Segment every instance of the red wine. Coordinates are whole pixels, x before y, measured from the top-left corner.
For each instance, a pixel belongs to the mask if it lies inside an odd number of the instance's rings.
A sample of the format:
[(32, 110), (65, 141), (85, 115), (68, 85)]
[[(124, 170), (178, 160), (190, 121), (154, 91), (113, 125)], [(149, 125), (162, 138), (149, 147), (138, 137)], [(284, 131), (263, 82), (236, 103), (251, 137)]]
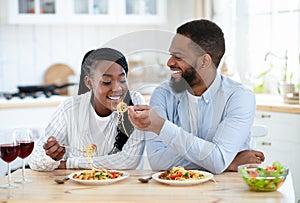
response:
[(0, 147), (0, 156), (5, 162), (9, 163), (16, 159), (18, 156), (20, 152), (20, 145), (6, 144), (1, 144)]
[(34, 146), (34, 141), (28, 141), (24, 140), (26, 141), (21, 140), (23, 141), (18, 141), (18, 142), (20, 145), (20, 150), (19, 157), (23, 159), (30, 155), (32, 153)]

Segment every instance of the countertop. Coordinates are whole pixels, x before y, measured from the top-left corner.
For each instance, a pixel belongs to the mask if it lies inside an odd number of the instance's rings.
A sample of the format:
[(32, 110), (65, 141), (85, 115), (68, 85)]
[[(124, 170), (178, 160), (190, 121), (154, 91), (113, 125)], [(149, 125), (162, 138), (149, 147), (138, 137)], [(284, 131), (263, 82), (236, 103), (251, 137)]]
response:
[(290, 104), (284, 103), (284, 99), (280, 96), (276, 95), (260, 94), (257, 94), (256, 97), (256, 109), (258, 110), (275, 112), (290, 113), (296, 114), (300, 114), (300, 103), (294, 104)]
[[(23, 99), (15, 98), (10, 99), (12, 100), (7, 100), (3, 98), (0, 98), (0, 109), (24, 108), (46, 107), (50, 107), (57, 106), (63, 101), (68, 98), (70, 97), (68, 96), (59, 96), (55, 95), (48, 98), (41, 96), (37, 98), (27, 97)], [(300, 105), (299, 103), (295, 104), (290, 104), (284, 103), (284, 102), (283, 98), (277, 95), (260, 94), (256, 94), (256, 109), (258, 110), (276, 112), (291, 113), (296, 114), (300, 114)], [(147, 94), (143, 94), (145, 100), (148, 104), (150, 99), (151, 95)]]
[[(289, 174), (286, 180), (278, 190), (273, 192), (258, 192), (250, 191), (237, 172), (226, 172), (220, 175), (214, 175), (215, 181), (210, 181), (196, 185), (188, 186), (172, 186), (161, 184), (152, 179), (148, 184), (138, 182), (138, 177), (150, 175), (157, 172), (142, 170), (130, 170), (126, 171), (131, 175), (126, 179), (113, 184), (92, 186), (88, 185), (81, 185), (70, 180), (63, 184), (59, 185), (52, 181), (56, 178), (64, 178), (74, 170), (57, 170), (50, 172), (38, 172), (27, 169), (26, 175), (33, 181), (22, 185), (15, 189), (0, 189), (0, 202), (4, 202), (8, 203), (12, 202), (16, 203), (20, 202), (24, 203), (45, 202), (83, 202), (87, 203), (94, 202), (121, 202), (125, 203), (138, 202), (158, 202), (162, 203), (167, 202), (173, 203), (178, 202), (197, 202), (210, 203), (214, 202), (231, 203), (236, 202), (263, 203), (267, 202), (286, 203), (293, 203), (295, 199), (294, 191), (291, 174)], [(21, 169), (12, 174), (13, 179), (21, 177)], [(0, 184), (6, 183), (7, 178), (1, 178)]]
[[(300, 102), (299, 102), (296, 104), (291, 104), (285, 103), (283, 98), (282, 97), (278, 95), (262, 94), (256, 94), (256, 109), (258, 110), (275, 112), (290, 113), (296, 114), (300, 114)], [(147, 103), (151, 100), (150, 99), (151, 95), (142, 95), (144, 96)]]
[(63, 101), (68, 98), (70, 97), (68, 96), (62, 96), (54, 95), (48, 98), (42, 95), (43, 96), (41, 96), (37, 98), (30, 97), (26, 97), (22, 99), (15, 97), (9, 100), (8, 100), (4, 98), (0, 98), (0, 109), (4, 109), (21, 108), (31, 108), (46, 107), (50, 107), (57, 106)]

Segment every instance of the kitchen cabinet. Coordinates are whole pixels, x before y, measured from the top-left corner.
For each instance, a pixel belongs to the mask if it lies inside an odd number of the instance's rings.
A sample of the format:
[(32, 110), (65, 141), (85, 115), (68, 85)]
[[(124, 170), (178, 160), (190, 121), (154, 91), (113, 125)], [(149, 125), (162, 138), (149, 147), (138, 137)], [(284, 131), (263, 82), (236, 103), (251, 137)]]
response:
[(8, 3), (8, 22), (14, 24), (110, 24), (163, 24), (166, 20), (166, 0), (65, 0), (61, 1), (57, 0), (10, 0)]
[(300, 167), (300, 160), (299, 156), (300, 148), (300, 114), (285, 113), (281, 112), (263, 111), (257, 111), (254, 122), (256, 124), (262, 124), (268, 126), (268, 133), (266, 137), (257, 138), (257, 149), (262, 150), (265, 154), (266, 158), (265, 163), (271, 163), (274, 161), (279, 161), (290, 168), (292, 175), (293, 176), (296, 200), (300, 203), (300, 175), (298, 171)]

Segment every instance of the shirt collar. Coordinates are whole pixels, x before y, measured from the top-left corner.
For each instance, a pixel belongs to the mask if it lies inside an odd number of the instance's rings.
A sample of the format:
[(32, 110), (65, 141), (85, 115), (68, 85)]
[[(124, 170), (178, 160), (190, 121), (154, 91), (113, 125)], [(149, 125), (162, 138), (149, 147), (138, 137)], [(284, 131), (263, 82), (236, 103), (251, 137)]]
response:
[(203, 94), (202, 96), (205, 103), (209, 103), (213, 97), (217, 92), (220, 87), (221, 83), (221, 74), (217, 72), (214, 80), (210, 86), (208, 88)]

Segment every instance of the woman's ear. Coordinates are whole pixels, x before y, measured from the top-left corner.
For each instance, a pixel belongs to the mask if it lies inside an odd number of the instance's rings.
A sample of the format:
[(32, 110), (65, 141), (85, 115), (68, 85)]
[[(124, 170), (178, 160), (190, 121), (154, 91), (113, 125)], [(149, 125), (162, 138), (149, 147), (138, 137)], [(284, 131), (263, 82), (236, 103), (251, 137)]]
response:
[(84, 78), (84, 82), (88, 89), (91, 90), (93, 87), (92, 81), (90, 77), (89, 76), (85, 76)]

